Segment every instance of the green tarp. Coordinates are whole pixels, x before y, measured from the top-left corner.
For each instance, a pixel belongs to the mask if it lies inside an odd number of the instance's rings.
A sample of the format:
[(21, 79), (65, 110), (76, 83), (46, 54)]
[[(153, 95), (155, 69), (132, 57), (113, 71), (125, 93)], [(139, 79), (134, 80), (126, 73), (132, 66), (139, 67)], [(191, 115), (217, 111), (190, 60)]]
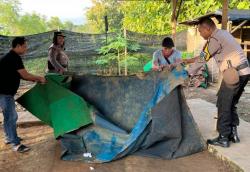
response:
[(17, 101), (24, 107), (34, 115), (54, 129), (54, 133), (55, 137), (61, 136), (66, 133), (86, 125), (92, 123), (90, 116), (90, 109), (85, 101), (79, 96), (72, 92), (68, 88), (69, 84), (67, 81), (67, 77), (61, 75), (53, 74), (48, 74), (46, 77), (48, 83), (44, 84), (38, 84), (31, 89), (18, 99)]
[(149, 61), (149, 62), (145, 64), (143, 68), (144, 72), (148, 72), (152, 70), (152, 60)]

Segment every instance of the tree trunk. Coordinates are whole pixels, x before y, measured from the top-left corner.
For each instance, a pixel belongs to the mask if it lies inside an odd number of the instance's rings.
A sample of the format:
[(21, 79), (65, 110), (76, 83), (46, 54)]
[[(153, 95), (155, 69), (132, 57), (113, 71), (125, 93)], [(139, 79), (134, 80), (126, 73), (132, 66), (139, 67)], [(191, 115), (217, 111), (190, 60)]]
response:
[(223, 5), (222, 14), (222, 23), (221, 28), (225, 30), (227, 30), (228, 15), (228, 2), (229, 4), (228, 0), (223, 0), (223, 4), (221, 5)]
[(172, 30), (172, 38), (174, 42), (175, 44), (176, 42), (176, 28), (177, 24), (176, 15), (177, 4), (177, 0), (172, 0), (172, 16), (171, 20)]

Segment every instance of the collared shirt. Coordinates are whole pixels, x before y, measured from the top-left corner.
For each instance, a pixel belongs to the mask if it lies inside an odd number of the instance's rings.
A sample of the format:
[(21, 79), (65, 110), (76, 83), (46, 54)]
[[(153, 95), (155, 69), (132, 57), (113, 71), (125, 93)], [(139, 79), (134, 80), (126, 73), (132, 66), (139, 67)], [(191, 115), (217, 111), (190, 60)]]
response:
[(227, 31), (226, 30), (216, 29), (209, 38), (205, 46), (204, 45), (203, 53), (206, 55), (204, 57), (207, 62), (212, 56), (215, 60), (221, 72), (222, 72), (228, 68), (228, 64), (227, 61), (230, 60), (233, 67), (237, 68), (239, 66), (247, 63), (248, 65), (246, 68), (239, 70), (239, 75), (246, 75), (250, 74), (250, 68), (248, 62), (247, 58), (244, 53), (241, 47), (237, 42), (233, 36)]
[(0, 88), (0, 94), (9, 95), (14, 96), (16, 93), (18, 89), (20, 82), (21, 77), (19, 73), (18, 74), (18, 70), (23, 69), (25, 68), (22, 61), (21, 57), (15, 52), (12, 50), (6, 54), (6, 55), (1, 58), (0, 59), (0, 81), (1, 79)]
[[(58, 71), (61, 69), (67, 69), (69, 61), (69, 59), (65, 52), (64, 51), (62, 47), (52, 44), (49, 48), (48, 59), (48, 61), (51, 63), (49, 64), (48, 65), (49, 70), (53, 70)], [(50, 69), (51, 68), (53, 69)]]
[[(169, 64), (163, 54), (162, 49), (158, 49), (160, 50), (155, 51), (153, 55), (153, 63), (152, 63), (154, 66), (167, 65)], [(172, 64), (176, 63), (180, 61), (181, 61), (181, 54), (178, 50), (174, 49), (173, 50), (172, 54), (168, 57), (168, 59), (171, 65)]]

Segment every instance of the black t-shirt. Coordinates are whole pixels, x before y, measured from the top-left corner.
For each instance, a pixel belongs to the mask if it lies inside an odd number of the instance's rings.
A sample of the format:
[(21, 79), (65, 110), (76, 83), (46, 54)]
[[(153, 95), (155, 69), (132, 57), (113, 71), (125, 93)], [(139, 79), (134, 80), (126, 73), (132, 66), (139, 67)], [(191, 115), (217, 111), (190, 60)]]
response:
[(4, 56), (0, 58), (0, 94), (9, 95), (15, 95), (18, 89), (20, 82), (21, 77), (19, 73), (18, 72), (19, 69), (24, 69), (24, 66), (21, 57), (16, 53), (12, 50), (11, 50)]

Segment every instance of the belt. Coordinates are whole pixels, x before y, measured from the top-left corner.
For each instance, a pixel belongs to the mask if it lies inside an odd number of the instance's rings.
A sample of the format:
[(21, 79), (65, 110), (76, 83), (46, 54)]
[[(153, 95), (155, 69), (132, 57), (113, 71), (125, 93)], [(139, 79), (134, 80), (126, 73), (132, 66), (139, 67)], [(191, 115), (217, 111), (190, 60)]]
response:
[(247, 61), (242, 64), (236, 67), (237, 72), (238, 71), (246, 68), (250, 66), (249, 65)]

